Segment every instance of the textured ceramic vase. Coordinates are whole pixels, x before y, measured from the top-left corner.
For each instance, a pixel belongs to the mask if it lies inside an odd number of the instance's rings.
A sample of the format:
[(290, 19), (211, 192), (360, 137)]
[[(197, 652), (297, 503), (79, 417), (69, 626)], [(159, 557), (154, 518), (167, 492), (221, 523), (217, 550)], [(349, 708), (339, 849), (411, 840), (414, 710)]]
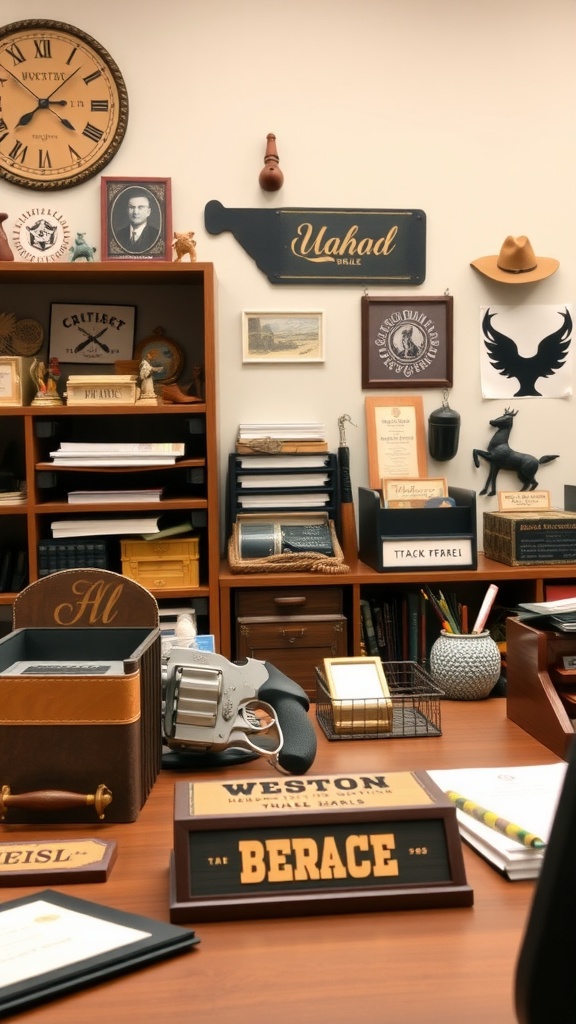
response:
[(446, 698), (457, 700), (474, 700), (486, 698), (498, 680), (501, 672), (501, 659), (498, 647), (487, 631), (477, 634), (456, 634), (443, 631), (433, 645), (430, 654), (430, 673), (434, 681), (443, 691)]

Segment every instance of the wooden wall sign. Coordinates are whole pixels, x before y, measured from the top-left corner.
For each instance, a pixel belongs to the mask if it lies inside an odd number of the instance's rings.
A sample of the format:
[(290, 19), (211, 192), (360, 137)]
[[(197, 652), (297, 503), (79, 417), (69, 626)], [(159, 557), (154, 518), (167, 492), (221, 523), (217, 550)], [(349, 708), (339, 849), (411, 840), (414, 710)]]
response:
[(372, 910), (472, 906), (473, 893), (466, 880), (454, 804), (422, 773), (403, 772), (360, 775), (247, 778), (217, 782), (176, 782), (175, 791), (174, 848), (171, 861), (170, 915), (173, 922), (354, 912)]
[(360, 282), (399, 286), (423, 284), (426, 267), (426, 214), (418, 209), (375, 210), (367, 209), (308, 209), (304, 208), (248, 209), (225, 208), (218, 200), (212, 200), (205, 206), (205, 228), (211, 235), (229, 231), (273, 284), (356, 284)]

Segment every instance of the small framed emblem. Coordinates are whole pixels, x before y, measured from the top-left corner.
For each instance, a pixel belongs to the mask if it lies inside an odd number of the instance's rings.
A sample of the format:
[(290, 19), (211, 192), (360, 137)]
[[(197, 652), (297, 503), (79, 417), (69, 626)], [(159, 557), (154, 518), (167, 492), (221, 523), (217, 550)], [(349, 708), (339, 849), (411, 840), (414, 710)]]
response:
[(132, 306), (115, 306), (91, 304), (52, 303), (50, 318), (50, 357), (56, 357), (62, 363), (79, 363), (95, 365), (111, 364), (119, 360), (132, 359), (134, 340), (136, 307)]
[(451, 296), (423, 298), (375, 298), (363, 296), (361, 300), (362, 389), (445, 387), (451, 387), (453, 374), (453, 300)]

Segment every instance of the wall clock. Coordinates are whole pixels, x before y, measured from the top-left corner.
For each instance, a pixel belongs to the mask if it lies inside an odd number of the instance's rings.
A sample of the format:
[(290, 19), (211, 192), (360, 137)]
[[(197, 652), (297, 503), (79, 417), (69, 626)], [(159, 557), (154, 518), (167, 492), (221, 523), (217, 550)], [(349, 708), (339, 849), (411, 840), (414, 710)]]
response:
[(70, 25), (54, 21), (34, 19), (11, 23), (0, 28), (0, 175), (12, 183), (33, 189), (61, 189), (76, 185), (94, 176), (109, 162), (120, 146), (126, 130), (128, 115), (127, 91), (121, 72), (108, 52), (88, 34)]

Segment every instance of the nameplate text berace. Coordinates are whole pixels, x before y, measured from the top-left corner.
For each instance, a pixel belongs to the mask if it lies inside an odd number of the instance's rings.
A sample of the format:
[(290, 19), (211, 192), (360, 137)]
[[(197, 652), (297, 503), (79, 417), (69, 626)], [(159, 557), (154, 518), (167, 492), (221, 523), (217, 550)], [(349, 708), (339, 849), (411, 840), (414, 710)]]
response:
[(363, 774), (258, 778), (226, 778), (221, 781), (179, 782), (175, 783), (174, 844), (170, 867), (170, 914), (173, 922), (354, 912), (372, 910), (472, 906), (474, 893), (467, 884), (454, 805), (422, 772), (377, 772)]

